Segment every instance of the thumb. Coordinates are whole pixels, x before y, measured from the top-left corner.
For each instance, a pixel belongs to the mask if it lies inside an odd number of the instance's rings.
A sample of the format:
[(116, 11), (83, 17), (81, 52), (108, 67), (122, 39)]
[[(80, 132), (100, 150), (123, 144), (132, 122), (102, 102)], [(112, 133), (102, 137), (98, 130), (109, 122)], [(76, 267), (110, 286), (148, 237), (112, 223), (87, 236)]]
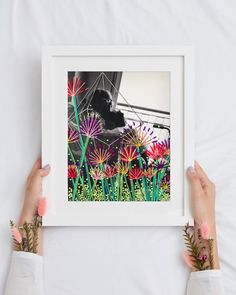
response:
[(39, 170), (40, 172), (40, 176), (43, 177), (47, 176), (49, 174), (50, 170), (50, 165), (48, 164), (46, 165)]
[(196, 171), (193, 167), (189, 167), (187, 170), (187, 175), (190, 182), (191, 190), (192, 197), (199, 196), (203, 191), (200, 179)]

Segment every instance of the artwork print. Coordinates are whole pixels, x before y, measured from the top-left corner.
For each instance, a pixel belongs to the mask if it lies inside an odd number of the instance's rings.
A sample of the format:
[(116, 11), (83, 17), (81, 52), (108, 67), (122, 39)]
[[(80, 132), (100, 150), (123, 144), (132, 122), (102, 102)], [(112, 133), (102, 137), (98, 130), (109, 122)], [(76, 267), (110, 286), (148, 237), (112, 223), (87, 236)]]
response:
[(68, 202), (170, 202), (170, 183), (171, 179), (170, 162), (170, 95), (169, 91), (170, 85), (170, 77), (169, 72), (68, 72)]

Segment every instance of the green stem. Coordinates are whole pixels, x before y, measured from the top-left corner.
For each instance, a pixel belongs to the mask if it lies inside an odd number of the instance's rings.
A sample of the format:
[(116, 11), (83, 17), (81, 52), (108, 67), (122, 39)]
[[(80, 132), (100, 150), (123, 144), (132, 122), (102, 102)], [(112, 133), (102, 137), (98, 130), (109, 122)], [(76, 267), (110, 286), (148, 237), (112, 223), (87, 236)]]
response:
[(156, 201), (155, 193), (156, 189), (156, 174), (157, 174), (156, 172), (153, 178), (153, 196), (152, 194), (153, 201)]
[(70, 156), (72, 159), (72, 160), (76, 166), (76, 161), (72, 152), (71, 147), (70, 149), (70, 145), (68, 142), (68, 149)]
[(84, 160), (86, 152), (90, 138), (88, 137), (87, 136), (85, 143), (85, 144), (82, 148), (82, 155), (81, 155), (79, 163), (80, 163), (80, 169), (82, 167)]
[(119, 196), (120, 186), (120, 173), (118, 173), (116, 179), (117, 193), (117, 202), (119, 200)]
[(90, 200), (92, 201), (94, 189), (95, 189), (97, 182), (97, 181), (96, 179), (93, 183), (93, 185), (91, 191)]
[(102, 189), (104, 197), (104, 201), (106, 201), (106, 194), (105, 190), (104, 181), (105, 180), (101, 179)]
[(74, 185), (72, 197), (72, 201), (75, 201), (76, 193), (78, 196), (77, 189), (78, 184), (79, 180), (79, 177), (77, 177)]
[(85, 156), (84, 164), (85, 162), (86, 177), (88, 183), (89, 189), (89, 196), (91, 193), (92, 189), (90, 176), (88, 168), (87, 160)]
[(80, 126), (79, 117), (78, 113), (77, 106), (76, 96), (73, 96), (73, 101), (75, 116), (78, 129), (80, 142), (81, 147), (82, 149), (84, 145), (83, 140), (83, 139), (80, 133)]
[(119, 200), (121, 200), (123, 187), (123, 174), (121, 174), (120, 181), (120, 185), (119, 196)]
[(155, 200), (158, 201), (159, 201), (159, 195), (160, 181), (160, 172), (158, 172), (157, 183), (155, 195)]
[[(134, 183), (132, 179), (130, 179), (131, 186), (132, 196), (132, 197), (133, 202), (135, 200), (135, 196)], [(132, 170), (132, 166), (130, 162), (129, 165), (129, 170)]]
[(125, 175), (124, 177), (127, 188), (129, 192), (130, 198), (132, 201), (132, 194), (129, 188), (128, 181), (127, 183), (127, 178)]
[[(149, 195), (149, 190), (148, 190), (146, 178), (143, 176), (142, 178), (142, 182), (145, 189), (146, 199), (149, 201), (150, 200)], [(138, 157), (139, 164), (141, 169), (143, 169), (143, 165), (142, 160), (140, 149), (141, 148), (137, 147)]]
[[(143, 193), (142, 189), (140, 185), (139, 180), (136, 181), (136, 182), (138, 185), (140, 191), (144, 200), (147, 200), (147, 198), (146, 199)], [(145, 196), (147, 197), (147, 195)]]
[(110, 182), (112, 189), (112, 200), (115, 201), (115, 190), (113, 181), (113, 177), (110, 178)]

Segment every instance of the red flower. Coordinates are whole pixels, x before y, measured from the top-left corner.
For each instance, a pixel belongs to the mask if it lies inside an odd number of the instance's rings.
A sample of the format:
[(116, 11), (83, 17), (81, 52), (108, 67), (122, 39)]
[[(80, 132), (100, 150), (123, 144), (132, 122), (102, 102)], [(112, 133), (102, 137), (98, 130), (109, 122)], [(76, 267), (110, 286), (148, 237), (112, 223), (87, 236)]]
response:
[(138, 156), (138, 154), (136, 148), (132, 146), (125, 146), (120, 149), (120, 157), (122, 161), (126, 162), (130, 162), (137, 158)]
[(106, 178), (110, 178), (116, 175), (117, 173), (116, 167), (107, 165), (105, 165), (105, 167), (104, 171), (103, 171)]
[(161, 142), (160, 144), (162, 147), (164, 151), (163, 152), (165, 156), (168, 156), (170, 153), (170, 138), (168, 138), (168, 139)]
[(72, 178), (73, 179), (77, 178), (78, 172), (77, 166), (75, 165), (69, 165), (68, 168), (68, 178)]
[(130, 179), (137, 180), (141, 178), (142, 178), (143, 174), (143, 171), (139, 168), (136, 167), (134, 168), (130, 171), (129, 172), (128, 174)]
[(146, 155), (153, 160), (156, 160), (165, 156), (166, 152), (166, 150), (165, 146), (159, 143), (153, 143), (146, 152)]
[(68, 96), (71, 97), (76, 96), (78, 94), (82, 93), (87, 90), (85, 87), (85, 82), (80, 79), (82, 78), (78, 77), (75, 77), (74, 75), (74, 77), (68, 80)]

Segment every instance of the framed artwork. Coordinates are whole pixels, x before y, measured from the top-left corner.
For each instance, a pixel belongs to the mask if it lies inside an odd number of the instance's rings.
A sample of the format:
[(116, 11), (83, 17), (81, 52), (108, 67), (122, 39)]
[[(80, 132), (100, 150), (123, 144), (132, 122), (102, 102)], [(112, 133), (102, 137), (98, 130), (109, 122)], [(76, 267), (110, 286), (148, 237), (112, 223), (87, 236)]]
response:
[(188, 184), (185, 175), (186, 168), (193, 164), (193, 90), (192, 47), (160, 47), (146, 46), (102, 47), (95, 46), (91, 47), (43, 47), (42, 76), (42, 164), (51, 163), (51, 173), (44, 181), (44, 193), (48, 200), (48, 209), (42, 223), (47, 226), (136, 226), (181, 225), (193, 222), (189, 206)]

